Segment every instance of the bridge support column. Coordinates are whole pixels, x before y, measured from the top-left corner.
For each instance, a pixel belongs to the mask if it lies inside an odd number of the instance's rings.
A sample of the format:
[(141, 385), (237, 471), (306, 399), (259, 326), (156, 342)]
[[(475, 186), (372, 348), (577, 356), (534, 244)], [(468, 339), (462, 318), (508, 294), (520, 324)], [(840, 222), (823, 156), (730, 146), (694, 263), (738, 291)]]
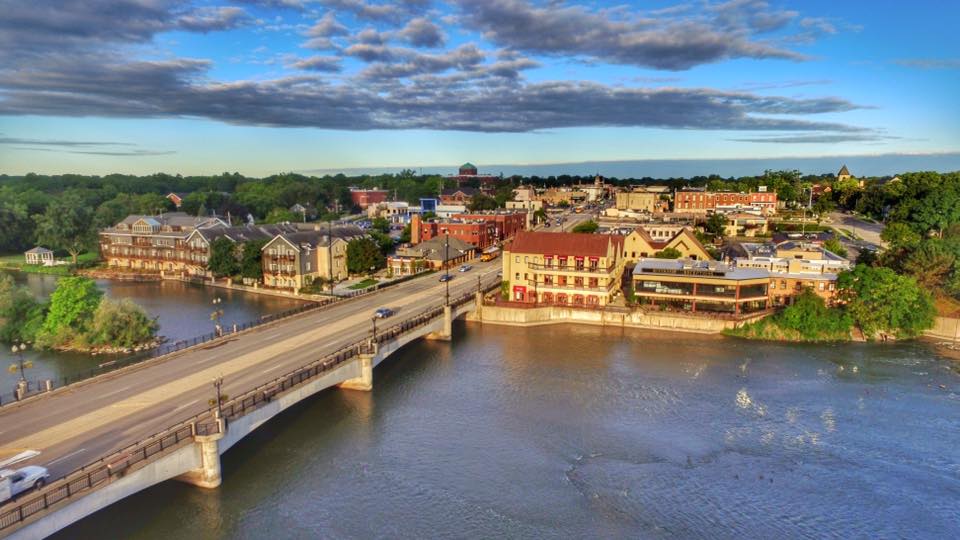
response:
[(431, 340), (450, 341), (452, 338), (453, 308), (449, 305), (444, 307), (443, 330), (436, 332), (432, 332), (423, 337), (425, 339)]
[(204, 436), (198, 435), (193, 438), (200, 454), (200, 467), (175, 478), (180, 481), (200, 487), (210, 489), (218, 487), (221, 483), (221, 470), (219, 446), (219, 440), (223, 438), (226, 429), (222, 419), (219, 433)]
[(379, 346), (373, 343), (373, 353), (361, 353), (356, 360), (358, 362), (360, 370), (360, 376), (355, 378), (349, 379), (339, 384), (340, 388), (365, 391), (371, 391), (373, 386), (373, 369), (378, 351)]

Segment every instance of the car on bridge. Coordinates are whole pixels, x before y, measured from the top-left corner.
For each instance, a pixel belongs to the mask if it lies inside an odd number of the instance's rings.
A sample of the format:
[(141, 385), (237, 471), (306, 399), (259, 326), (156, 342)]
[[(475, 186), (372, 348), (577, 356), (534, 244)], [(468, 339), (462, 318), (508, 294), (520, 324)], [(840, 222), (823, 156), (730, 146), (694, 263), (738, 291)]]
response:
[(473, 268), (472, 265), (471, 265), (466, 264), (459, 267), (459, 272), (466, 272), (472, 269)]
[(454, 276), (449, 274), (443, 274), (439, 279), (440, 282), (446, 282), (452, 280)]
[(376, 310), (374, 316), (377, 318), (384, 319), (393, 316), (395, 313), (395, 311), (389, 308), (380, 308)]
[(20, 494), (33, 488), (40, 488), (44, 486), (49, 475), (46, 468), (39, 466), (26, 466), (15, 471), (8, 469), (0, 470), (0, 502), (13, 498)]

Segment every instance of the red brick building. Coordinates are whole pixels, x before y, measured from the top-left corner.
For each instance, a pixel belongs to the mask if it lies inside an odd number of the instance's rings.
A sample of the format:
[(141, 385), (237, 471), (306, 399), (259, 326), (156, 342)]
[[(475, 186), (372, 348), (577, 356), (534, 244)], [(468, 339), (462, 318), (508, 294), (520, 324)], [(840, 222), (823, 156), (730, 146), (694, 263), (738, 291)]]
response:
[(484, 221), (493, 224), (496, 228), (495, 236), (497, 241), (503, 241), (513, 237), (520, 231), (525, 230), (526, 224), (526, 217), (525, 213), (511, 212), (493, 212), (489, 213), (474, 213), (453, 215), (453, 219), (468, 221)]
[(712, 192), (701, 190), (677, 190), (674, 196), (674, 211), (684, 213), (706, 213), (714, 211), (718, 207), (729, 207), (738, 205), (745, 206), (753, 206), (761, 209), (764, 214), (771, 214), (776, 212), (777, 202), (777, 196), (775, 192), (767, 192), (763, 191), (748, 193), (726, 192)]
[(387, 190), (373, 189), (364, 189), (350, 188), (352, 203), (362, 209), (365, 209), (369, 206), (381, 203), (386, 201), (389, 193)]
[(436, 220), (423, 222), (418, 215), (414, 215), (411, 220), (411, 243), (416, 244), (449, 234), (451, 238), (455, 238), (461, 241), (475, 246), (481, 250), (497, 243), (497, 228), (494, 222), (479, 220)]

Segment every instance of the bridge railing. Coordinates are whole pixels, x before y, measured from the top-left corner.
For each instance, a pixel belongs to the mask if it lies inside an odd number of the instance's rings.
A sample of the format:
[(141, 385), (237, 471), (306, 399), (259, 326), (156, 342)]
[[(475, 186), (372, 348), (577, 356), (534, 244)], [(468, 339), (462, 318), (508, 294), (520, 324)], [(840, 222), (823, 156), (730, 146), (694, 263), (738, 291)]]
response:
[[(218, 434), (221, 424), (215, 419), (213, 406), (207, 410), (109, 455), (83, 466), (29, 495), (0, 507), (0, 536), (7, 528), (15, 526), (65, 500), (85, 495), (91, 490), (98, 489), (190, 442), (198, 435)], [(370, 343), (371, 339), (363, 339), (259, 386), (224, 403), (221, 408), (224, 420), (228, 423), (261, 407), (276, 397), (317, 377), (328, 373), (345, 362), (361, 354)], [(417, 315), (378, 332), (375, 341), (382, 343), (428, 324), (443, 314), (443, 306), (428, 309)], [(450, 303), (454, 308), (464, 305), (474, 300), (474, 293), (470, 292), (454, 299)], [(485, 285), (483, 291), (499, 286), (499, 282)]]

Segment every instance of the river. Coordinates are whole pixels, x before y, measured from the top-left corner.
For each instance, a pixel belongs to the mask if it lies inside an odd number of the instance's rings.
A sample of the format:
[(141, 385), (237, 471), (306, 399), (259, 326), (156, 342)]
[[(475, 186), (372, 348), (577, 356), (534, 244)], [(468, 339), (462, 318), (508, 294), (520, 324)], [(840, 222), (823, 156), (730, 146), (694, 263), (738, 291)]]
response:
[[(280, 312), (303, 304), (298, 300), (252, 294), (172, 281), (142, 283), (98, 280), (97, 285), (108, 296), (115, 298), (129, 298), (144, 308), (152, 317), (156, 317), (160, 326), (159, 334), (171, 341), (188, 339), (214, 331), (210, 316), (213, 310), (212, 300), (219, 296), (224, 314), (223, 320), (225, 325), (255, 320), (263, 315)], [(71, 378), (117, 356), (93, 356), (85, 354), (34, 350), (28, 349), (23, 358), (33, 360), (33, 368), (26, 370), (25, 377), (31, 381), (50, 379), (58, 386), (65, 376)], [(37, 297), (47, 299), (56, 287), (56, 276), (10, 272), (16, 282), (28, 286)], [(0, 378), (0, 392), (5, 398), (11, 394), (20, 375), (8, 372), (6, 367), (17, 360), (5, 344), (0, 349), (0, 364), (3, 368)]]
[(954, 366), (922, 342), (892, 344), (796, 345), (745, 342), (727, 338), (570, 326), (507, 328), (460, 323), (453, 343), (415, 342), (376, 369), (373, 393), (329, 389), (262, 427), (223, 456), (223, 485), (208, 491), (172, 481), (145, 490), (61, 531), (56, 538), (534, 538), (798, 538), (960, 538), (960, 379)]

